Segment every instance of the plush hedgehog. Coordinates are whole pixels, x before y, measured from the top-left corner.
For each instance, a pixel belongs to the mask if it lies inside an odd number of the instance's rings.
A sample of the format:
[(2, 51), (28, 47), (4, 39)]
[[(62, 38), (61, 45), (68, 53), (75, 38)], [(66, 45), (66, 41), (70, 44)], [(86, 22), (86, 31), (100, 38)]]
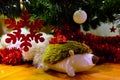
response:
[[(12, 41), (9, 43), (5, 42), (7, 41), (5, 40), (11, 36), (8, 36), (8, 34), (13, 34), (14, 36), (14, 33), (18, 31), (14, 30), (13, 31), (9, 33), (2, 36), (1, 39), (0, 44), (1, 42), (0, 46), (1, 44), (0, 48), (10, 48), (8, 49), (16, 47), (17, 48), (21, 49), (22, 51), (23, 60), (26, 61), (33, 61), (33, 64), (36, 64), (37, 60), (37, 58), (38, 56), (40, 61), (40, 58), (44, 52), (44, 51), (49, 43), (50, 38), (51, 40), (52, 35), (47, 34), (43, 32), (41, 32), (39, 33), (43, 35), (39, 36), (41, 37), (45, 40), (42, 42), (38, 41), (38, 43), (35, 42), (35, 40), (30, 39), (29, 44), (32, 46), (28, 47), (29, 49), (30, 50), (26, 51), (25, 50), (21, 48), (21, 45), (23, 41), (22, 42), (22, 38), (18, 40), (17, 37), (15, 43), (12, 42)], [(21, 28), (21, 34), (25, 35), (25, 37), (28, 33), (29, 34), (31, 33), (25, 28)]]
[(69, 51), (71, 55), (72, 54), (70, 57), (66, 58), (59, 62), (55, 64), (45, 63), (43, 65), (43, 69), (46, 71), (50, 69), (61, 72), (67, 73), (69, 76), (74, 77), (75, 76), (75, 72), (81, 72), (86, 71), (90, 69), (94, 66), (95, 66), (96, 62), (98, 61), (98, 57), (97, 57), (90, 53), (80, 54), (78, 54), (74, 55), (74, 51)]
[[(43, 68), (45, 71), (51, 69), (57, 71), (66, 73), (70, 76), (73, 77), (75, 76), (75, 72), (87, 71), (88, 70), (92, 68), (97, 62), (99, 58), (93, 54), (92, 55), (92, 50), (86, 45), (85, 44), (74, 41), (67, 41), (66, 43), (62, 44), (49, 44), (45, 51), (45, 54), (44, 52), (42, 59), (43, 63), (42, 67), (43, 65)], [(38, 67), (42, 66), (40, 65), (42, 64), (38, 64)]]

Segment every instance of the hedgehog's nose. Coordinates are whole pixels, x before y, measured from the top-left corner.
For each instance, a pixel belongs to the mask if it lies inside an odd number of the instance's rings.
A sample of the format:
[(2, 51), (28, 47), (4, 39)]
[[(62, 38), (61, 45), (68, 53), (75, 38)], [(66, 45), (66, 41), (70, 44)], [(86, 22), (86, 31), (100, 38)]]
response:
[(92, 57), (93, 64), (95, 64), (99, 61), (99, 57), (95, 56)]

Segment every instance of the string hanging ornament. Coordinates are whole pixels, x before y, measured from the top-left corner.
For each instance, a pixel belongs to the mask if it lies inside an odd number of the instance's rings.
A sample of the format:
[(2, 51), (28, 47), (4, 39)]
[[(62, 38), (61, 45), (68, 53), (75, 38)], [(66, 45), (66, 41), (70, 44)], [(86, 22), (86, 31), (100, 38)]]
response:
[(80, 9), (76, 11), (75, 11), (73, 15), (73, 19), (75, 23), (80, 24), (84, 23), (87, 19), (87, 14), (84, 10)]

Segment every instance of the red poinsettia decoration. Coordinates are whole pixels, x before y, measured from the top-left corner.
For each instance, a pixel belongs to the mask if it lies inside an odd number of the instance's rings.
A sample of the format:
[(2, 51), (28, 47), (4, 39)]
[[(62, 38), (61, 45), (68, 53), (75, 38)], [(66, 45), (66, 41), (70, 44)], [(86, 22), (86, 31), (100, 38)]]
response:
[[(44, 21), (39, 19), (36, 19), (33, 21), (30, 20), (31, 15), (26, 11), (28, 10), (23, 10), (21, 16), (20, 15), (20, 19), (21, 20), (17, 21), (14, 19), (10, 20), (12, 19), (7, 19), (6, 18), (5, 23), (9, 25), (6, 27), (10, 29), (17, 30), (12, 33), (9, 33), (6, 35), (10, 37), (8, 38), (6, 38), (6, 42), (8, 43), (12, 42), (14, 45), (17, 41), (17, 40), (21, 42), (20, 46), (22, 50), (23, 48), (24, 51), (28, 51), (30, 47), (32, 47), (31, 41), (34, 40), (37, 44), (39, 42), (43, 42), (44, 40), (43, 36), (42, 38), (42, 33), (37, 33), (37, 31), (41, 29), (43, 24), (44, 24)], [(26, 28), (24, 27), (29, 28), (30, 34), (22, 34), (21, 28)]]
[(59, 29), (55, 29), (55, 32), (58, 32), (54, 35), (54, 39), (53, 37), (50, 41), (51, 44), (62, 43), (66, 43), (67, 42), (67, 38), (63, 35), (59, 33)]
[(67, 42), (67, 40), (65, 36), (60, 34), (57, 34), (55, 37), (50, 40), (50, 43), (53, 44), (59, 43), (63, 43)]

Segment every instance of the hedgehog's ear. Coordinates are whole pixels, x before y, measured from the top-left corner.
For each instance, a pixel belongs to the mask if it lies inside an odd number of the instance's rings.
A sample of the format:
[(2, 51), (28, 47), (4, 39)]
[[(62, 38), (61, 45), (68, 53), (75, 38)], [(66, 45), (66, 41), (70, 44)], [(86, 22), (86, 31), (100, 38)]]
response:
[(69, 50), (69, 52), (70, 56), (74, 56), (74, 50)]

